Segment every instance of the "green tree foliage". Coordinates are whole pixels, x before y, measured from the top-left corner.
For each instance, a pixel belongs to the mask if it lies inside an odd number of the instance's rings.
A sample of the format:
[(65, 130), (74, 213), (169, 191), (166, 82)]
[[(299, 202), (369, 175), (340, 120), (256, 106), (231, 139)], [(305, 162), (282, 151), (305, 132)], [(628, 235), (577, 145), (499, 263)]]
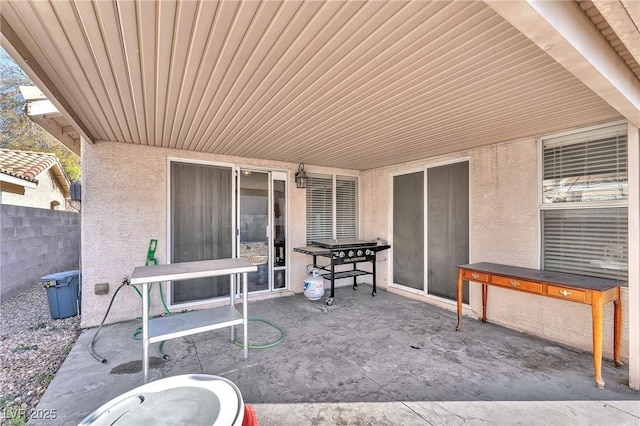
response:
[(0, 148), (29, 151), (54, 153), (58, 158), (70, 180), (79, 180), (81, 173), (79, 157), (29, 118), (23, 110), (25, 103), (19, 90), (19, 86), (34, 86), (33, 82), (27, 76), (2, 48), (0, 48)]

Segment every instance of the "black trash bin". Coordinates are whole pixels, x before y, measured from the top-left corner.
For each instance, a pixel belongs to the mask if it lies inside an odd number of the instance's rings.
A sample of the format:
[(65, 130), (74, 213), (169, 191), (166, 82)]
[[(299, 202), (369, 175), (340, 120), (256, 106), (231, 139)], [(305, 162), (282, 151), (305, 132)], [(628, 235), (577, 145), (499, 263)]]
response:
[(79, 269), (52, 274), (45, 276), (40, 279), (42, 284), (46, 290), (50, 312), (52, 319), (60, 319), (75, 316), (80, 312), (79, 287)]

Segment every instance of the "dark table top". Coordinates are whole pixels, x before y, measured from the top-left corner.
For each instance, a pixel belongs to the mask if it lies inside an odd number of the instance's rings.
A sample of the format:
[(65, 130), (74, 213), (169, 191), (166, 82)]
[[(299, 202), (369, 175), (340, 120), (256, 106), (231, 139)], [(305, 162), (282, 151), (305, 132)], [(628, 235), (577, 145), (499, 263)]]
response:
[(583, 288), (593, 290), (602, 291), (614, 288), (625, 283), (625, 281), (614, 280), (588, 276), (558, 272), (519, 267), (485, 262), (462, 265), (457, 265), (457, 267), (480, 272), (499, 275), (526, 280), (555, 284), (563, 286)]
[(377, 244), (372, 246), (352, 246), (336, 248), (329, 248), (314, 246), (297, 247), (293, 249), (294, 251), (310, 255), (329, 255), (333, 252), (343, 250), (347, 250), (351, 248), (358, 249), (364, 248), (376, 251), (376, 252), (388, 249), (391, 247), (387, 244)]

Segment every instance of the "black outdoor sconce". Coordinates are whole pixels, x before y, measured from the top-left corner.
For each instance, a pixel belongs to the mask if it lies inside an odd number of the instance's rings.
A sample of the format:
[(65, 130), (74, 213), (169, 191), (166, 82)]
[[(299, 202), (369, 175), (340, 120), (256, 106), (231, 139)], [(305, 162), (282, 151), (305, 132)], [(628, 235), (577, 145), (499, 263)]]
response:
[(295, 175), (296, 187), (299, 188), (307, 188), (308, 180), (308, 178), (304, 170), (304, 164), (300, 163), (302, 164), (299, 164), (298, 170)]

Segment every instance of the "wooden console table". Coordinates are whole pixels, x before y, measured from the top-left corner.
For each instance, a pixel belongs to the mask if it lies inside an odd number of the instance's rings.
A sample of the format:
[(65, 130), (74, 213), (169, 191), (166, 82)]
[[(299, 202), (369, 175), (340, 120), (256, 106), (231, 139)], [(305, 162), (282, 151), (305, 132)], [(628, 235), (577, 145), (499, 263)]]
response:
[(592, 314), (594, 373), (597, 388), (603, 389), (605, 385), (601, 375), (603, 322), (603, 305), (612, 301), (614, 305), (614, 360), (617, 367), (622, 366), (619, 350), (621, 337), (622, 316), (621, 301), (621, 281), (519, 267), (490, 263), (477, 263), (458, 266), (457, 301), (458, 323), (455, 331), (460, 331), (462, 315), (462, 291), (463, 281), (476, 282), (482, 284), (482, 321), (486, 323), (487, 286), (489, 285), (580, 303), (591, 305)]
[[(231, 340), (234, 341), (234, 326), (243, 324), (243, 337), (244, 359), (248, 360), (248, 307), (248, 294), (247, 273), (257, 271), (257, 267), (251, 263), (238, 258), (223, 259), (176, 263), (172, 264), (144, 266), (134, 268), (130, 281), (131, 285), (142, 285), (142, 294), (143, 346), (143, 371), (144, 383), (148, 383), (149, 363), (149, 345), (153, 343), (226, 327), (231, 327)], [(230, 295), (230, 306), (224, 306), (216, 308), (193, 311), (176, 315), (149, 319), (148, 284), (155, 282), (185, 280), (226, 275), (231, 276)], [(235, 291), (240, 273), (242, 275), (243, 287), (242, 291), (243, 299), (242, 314), (235, 308)]]

